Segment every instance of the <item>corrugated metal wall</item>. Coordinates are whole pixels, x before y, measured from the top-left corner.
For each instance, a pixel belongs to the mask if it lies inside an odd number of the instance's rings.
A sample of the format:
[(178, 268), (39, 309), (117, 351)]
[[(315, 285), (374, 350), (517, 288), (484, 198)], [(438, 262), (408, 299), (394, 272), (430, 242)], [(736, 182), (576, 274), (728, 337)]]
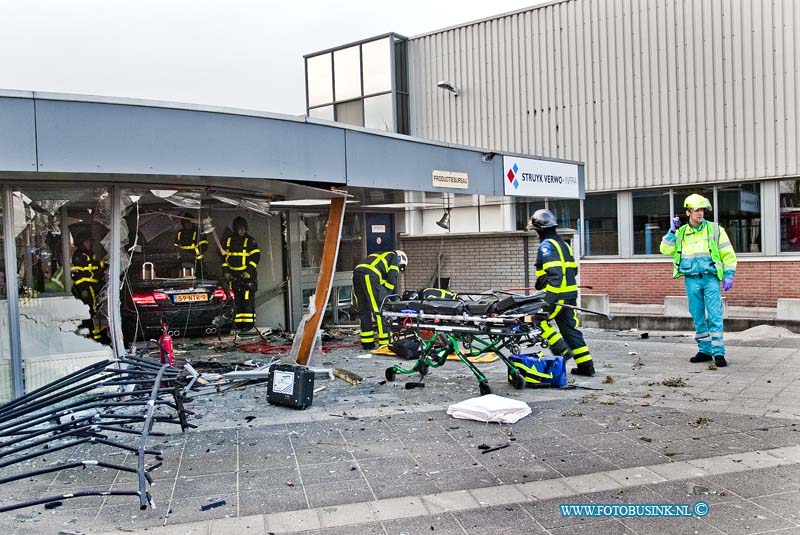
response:
[[(412, 135), (500, 150), (585, 161), (588, 191), (799, 175), (800, 167), (800, 3), (796, 0), (571, 0), (412, 39), (409, 47)], [(441, 79), (451, 81), (460, 91), (458, 98), (436, 86)]]

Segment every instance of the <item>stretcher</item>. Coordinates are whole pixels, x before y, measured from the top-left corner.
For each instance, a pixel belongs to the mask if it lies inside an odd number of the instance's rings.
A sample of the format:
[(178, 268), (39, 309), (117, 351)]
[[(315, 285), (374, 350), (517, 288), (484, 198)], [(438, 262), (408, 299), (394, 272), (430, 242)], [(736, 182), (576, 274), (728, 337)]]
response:
[(448, 355), (455, 355), (476, 377), (481, 395), (492, 393), (487, 378), (472, 361), (484, 355), (492, 353), (498, 356), (507, 367), (509, 384), (520, 390), (525, 387), (524, 377), (510, 359), (509, 355), (518, 355), (528, 348), (535, 346), (547, 347), (547, 342), (542, 336), (541, 321), (546, 319), (544, 292), (537, 292), (530, 296), (496, 293), (471, 296), (462, 295), (457, 299), (395, 300), (385, 299), (381, 307), (381, 314), (390, 331), (392, 337), (413, 336), (418, 340), (421, 347), (421, 353), (411, 368), (396, 364), (386, 369), (385, 374), (387, 381), (394, 381), (398, 374), (408, 374), (419, 373), (423, 379), (431, 368), (438, 368), (446, 363)]

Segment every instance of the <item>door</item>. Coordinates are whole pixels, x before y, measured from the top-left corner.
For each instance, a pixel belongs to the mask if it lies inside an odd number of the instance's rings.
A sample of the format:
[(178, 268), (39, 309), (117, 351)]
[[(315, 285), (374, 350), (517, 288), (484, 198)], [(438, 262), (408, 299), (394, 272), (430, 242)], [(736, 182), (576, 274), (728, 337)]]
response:
[(395, 249), (394, 214), (390, 213), (367, 213), (365, 216), (365, 221), (367, 244), (367, 254), (386, 251)]

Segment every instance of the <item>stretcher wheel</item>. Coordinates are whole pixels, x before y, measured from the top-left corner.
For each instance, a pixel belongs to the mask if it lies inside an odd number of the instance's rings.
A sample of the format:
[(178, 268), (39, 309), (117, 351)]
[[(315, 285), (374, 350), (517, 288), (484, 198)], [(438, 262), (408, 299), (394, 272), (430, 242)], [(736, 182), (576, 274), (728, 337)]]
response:
[(396, 377), (396, 370), (392, 367), (388, 367), (385, 372), (385, 376), (386, 380), (390, 382), (394, 382)]
[(480, 395), (486, 395), (491, 394), (491, 389), (488, 383), (479, 383), (479, 389)]
[(422, 378), (424, 378), (427, 374), (429, 370), (429, 368), (428, 364), (423, 362), (419, 362), (417, 366), (417, 370), (421, 377)]
[(525, 381), (523, 375), (517, 371), (512, 377), (511, 375), (509, 379), (513, 387), (518, 390), (521, 390), (525, 388)]
[(512, 344), (508, 347), (512, 355), (517, 356), (520, 354), (521, 349), (519, 345), (517, 344)]

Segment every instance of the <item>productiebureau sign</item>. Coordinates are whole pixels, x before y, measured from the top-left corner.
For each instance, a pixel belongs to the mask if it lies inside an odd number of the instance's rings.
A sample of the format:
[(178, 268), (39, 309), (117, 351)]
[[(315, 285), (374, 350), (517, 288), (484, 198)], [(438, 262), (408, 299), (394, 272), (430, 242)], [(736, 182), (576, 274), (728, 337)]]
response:
[(469, 185), (469, 178), (468, 173), (456, 172), (451, 171), (433, 170), (432, 173), (432, 183), (433, 187), (463, 189), (468, 189)]
[(504, 193), (508, 196), (543, 197), (566, 198), (579, 199), (581, 194), (579, 179), (579, 164), (515, 157), (503, 156), (504, 170)]

